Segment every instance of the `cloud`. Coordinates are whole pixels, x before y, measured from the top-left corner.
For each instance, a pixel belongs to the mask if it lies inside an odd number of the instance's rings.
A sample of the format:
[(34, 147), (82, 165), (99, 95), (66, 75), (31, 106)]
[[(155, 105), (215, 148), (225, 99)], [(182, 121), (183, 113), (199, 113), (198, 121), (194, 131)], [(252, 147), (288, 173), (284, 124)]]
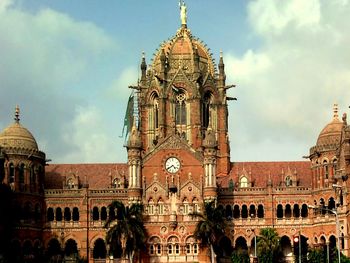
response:
[(237, 55), (232, 52), (225, 55), (226, 69), (229, 82), (233, 82), (238, 86), (235, 92), (239, 99), (237, 105), (231, 105), (231, 138), (236, 157), (242, 160), (251, 160), (258, 157), (269, 160), (300, 159), (302, 155), (307, 154), (309, 148), (315, 144), (318, 134), (325, 125), (331, 121), (333, 103), (338, 102), (343, 112), (348, 107), (350, 94), (350, 37), (346, 23), (350, 7), (350, 1), (302, 1), (298, 0), (280, 1), (261, 0), (248, 3), (249, 19), (253, 30), (261, 39), (263, 44), (255, 50), (248, 50), (241, 56)]
[[(97, 110), (93, 116), (89, 98), (94, 77), (91, 73), (105, 62), (105, 57), (109, 58), (118, 50), (115, 40), (110, 37), (101, 29), (92, 23), (75, 20), (68, 15), (49, 9), (42, 9), (35, 13), (27, 12), (10, 1), (1, 1), (0, 10), (0, 49), (2, 53), (0, 63), (0, 81), (1, 85), (0, 110), (1, 129), (9, 124), (15, 104), (19, 104), (22, 112), (22, 122), (33, 134), (37, 138), (40, 147), (53, 161), (64, 160), (64, 156), (70, 156), (78, 160), (76, 153), (85, 151), (84, 160), (92, 160), (89, 147), (99, 138), (102, 145), (94, 145), (98, 153), (104, 142), (105, 131), (101, 127), (93, 132), (91, 144), (83, 143), (80, 147), (76, 142), (80, 142), (87, 135), (77, 129), (67, 129), (66, 125), (75, 126), (78, 121), (83, 122), (81, 110), (87, 108), (91, 118), (97, 115)], [(85, 130), (92, 130), (96, 128), (94, 123), (83, 123)], [(74, 138), (73, 144), (68, 141), (67, 137)]]
[(60, 157), (56, 162), (67, 163), (77, 163), (81, 162), (85, 163), (94, 162), (111, 162), (115, 161), (115, 155), (106, 153), (112, 153), (115, 151), (114, 146), (110, 142), (108, 137), (105, 132), (107, 122), (104, 122), (101, 112), (95, 107), (90, 106), (86, 108), (82, 107), (78, 107), (74, 115), (75, 116), (74, 120), (63, 128), (63, 139), (65, 143), (73, 146), (73, 149), (65, 155)]

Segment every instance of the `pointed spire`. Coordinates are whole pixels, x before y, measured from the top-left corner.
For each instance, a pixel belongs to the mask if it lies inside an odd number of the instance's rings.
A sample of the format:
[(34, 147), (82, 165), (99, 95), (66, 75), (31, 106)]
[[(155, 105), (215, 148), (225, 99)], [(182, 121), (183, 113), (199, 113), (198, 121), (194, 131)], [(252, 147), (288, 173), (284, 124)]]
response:
[(20, 110), (18, 105), (16, 105), (15, 112), (15, 118), (14, 119), (16, 123), (19, 123), (20, 119), (19, 117), (20, 115)]
[(146, 52), (142, 51), (142, 61), (140, 66), (141, 70), (141, 81), (144, 81), (146, 79), (146, 75), (147, 65), (145, 59), (145, 53)]
[(225, 74), (224, 71), (224, 66), (223, 57), (223, 53), (221, 49), (220, 53), (219, 66), (218, 64), (219, 69), (219, 73), (220, 75), (224, 75)]
[(338, 105), (336, 102), (333, 106), (333, 120), (338, 120), (338, 116), (339, 118), (338, 113)]

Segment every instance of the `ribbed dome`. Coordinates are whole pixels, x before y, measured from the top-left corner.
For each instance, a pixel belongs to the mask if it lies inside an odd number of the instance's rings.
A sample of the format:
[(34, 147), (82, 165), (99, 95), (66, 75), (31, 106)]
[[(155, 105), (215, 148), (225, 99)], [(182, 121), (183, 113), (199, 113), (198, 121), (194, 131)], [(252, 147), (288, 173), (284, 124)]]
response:
[(324, 145), (337, 144), (340, 142), (340, 138), (343, 126), (343, 122), (338, 119), (338, 109), (336, 104), (334, 107), (334, 114), (333, 119), (330, 123), (325, 126), (319, 135), (317, 142), (317, 146)]
[(33, 149), (38, 150), (38, 146), (36, 141), (32, 134), (25, 128), (19, 123), (14, 123), (3, 130), (0, 135), (0, 145), (4, 147), (15, 147), (29, 149)]
[(3, 130), (0, 134), (0, 146), (5, 147), (13, 147), (38, 150), (38, 146), (36, 141), (32, 134), (24, 127), (19, 123), (19, 109), (17, 105), (15, 115), (15, 123), (12, 124)]
[(160, 47), (153, 60), (153, 67), (156, 71), (160, 71), (162, 63), (165, 59), (170, 70), (173, 69), (175, 70), (182, 66), (182, 69), (186, 71), (193, 71), (194, 67), (194, 63), (198, 62), (200, 71), (204, 73), (208, 72), (214, 76), (214, 62), (209, 51), (206, 47), (204, 43), (197, 38), (193, 37), (189, 29), (183, 26), (178, 30), (176, 35), (171, 39), (167, 41), (160, 45)]

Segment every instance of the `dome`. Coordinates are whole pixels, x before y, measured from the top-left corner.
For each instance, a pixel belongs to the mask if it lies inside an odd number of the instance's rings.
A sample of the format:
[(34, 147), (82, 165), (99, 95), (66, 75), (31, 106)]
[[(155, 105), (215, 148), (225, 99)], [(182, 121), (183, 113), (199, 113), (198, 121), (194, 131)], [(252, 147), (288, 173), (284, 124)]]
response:
[(325, 126), (319, 135), (317, 142), (317, 146), (324, 145), (337, 144), (340, 142), (340, 138), (343, 126), (343, 122), (338, 119), (338, 110), (337, 105), (334, 105), (334, 113), (333, 120)]
[(195, 63), (197, 63), (197, 68), (199, 68), (199, 71), (203, 73), (209, 73), (214, 76), (215, 70), (215, 65), (210, 53), (205, 44), (197, 38), (193, 37), (189, 29), (187, 29), (187, 26), (182, 26), (177, 32), (175, 36), (169, 40), (162, 43), (159, 48), (153, 59), (153, 69), (159, 72), (161, 71), (161, 66), (165, 63), (170, 71), (176, 72), (180, 66), (186, 72), (193, 73), (196, 67)]
[(24, 127), (19, 123), (19, 110), (17, 106), (16, 110), (15, 123), (12, 124), (3, 130), (0, 134), (0, 146), (5, 147), (13, 147), (38, 150), (38, 146), (36, 141), (32, 134)]

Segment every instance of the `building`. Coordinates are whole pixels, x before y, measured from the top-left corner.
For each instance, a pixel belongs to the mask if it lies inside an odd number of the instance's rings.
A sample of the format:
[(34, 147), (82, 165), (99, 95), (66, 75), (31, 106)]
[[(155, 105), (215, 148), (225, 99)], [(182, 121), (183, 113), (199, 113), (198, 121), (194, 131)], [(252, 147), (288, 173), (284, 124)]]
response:
[[(320, 133), (315, 146), (310, 149), (309, 161), (297, 162), (231, 162), (228, 132), (228, 101), (234, 99), (227, 96), (226, 91), (233, 86), (226, 83), (224, 61), (222, 53), (217, 67), (207, 47), (191, 33), (187, 26), (186, 7), (181, 5), (181, 25), (174, 37), (160, 45), (150, 68), (147, 68), (146, 59), (142, 58), (140, 82), (134, 97), (138, 109), (134, 114), (133, 123), (126, 146), (128, 162), (123, 164), (47, 164), (45, 153), (41, 152), (32, 134), (20, 124), (19, 109), (16, 107), (15, 122), (0, 133), (0, 182), (12, 190), (13, 209), (6, 212), (14, 226), (9, 251), (14, 260), (33, 262), (42, 259), (44, 254), (50, 257), (54, 262), (79, 256), (93, 262), (105, 262), (110, 260), (108, 255), (119, 256), (118, 251), (110, 251), (104, 240), (106, 232), (105, 221), (115, 212), (108, 209), (108, 205), (114, 200), (120, 200), (126, 203), (141, 202), (146, 206), (145, 222), (149, 235), (147, 243), (148, 251), (142, 255), (143, 262), (208, 262), (207, 251), (202, 250), (192, 235), (197, 222), (188, 215), (194, 211), (201, 211), (203, 202), (213, 200), (225, 208), (228, 227), (226, 234), (220, 241), (217, 255), (221, 260), (230, 255), (233, 249), (247, 249), (250, 255), (254, 255), (254, 240), (260, 229), (267, 227), (275, 227), (280, 235), (284, 254), (290, 263), (294, 260), (293, 236), (299, 235), (303, 246), (333, 248), (339, 243), (342, 253), (349, 256), (348, 178), (350, 170), (350, 128), (347, 124), (346, 115), (339, 121), (337, 105), (334, 109), (333, 118)], [(1, 234), (5, 236), (6, 229), (0, 227)], [(310, 209), (311, 205), (322, 209)]]

